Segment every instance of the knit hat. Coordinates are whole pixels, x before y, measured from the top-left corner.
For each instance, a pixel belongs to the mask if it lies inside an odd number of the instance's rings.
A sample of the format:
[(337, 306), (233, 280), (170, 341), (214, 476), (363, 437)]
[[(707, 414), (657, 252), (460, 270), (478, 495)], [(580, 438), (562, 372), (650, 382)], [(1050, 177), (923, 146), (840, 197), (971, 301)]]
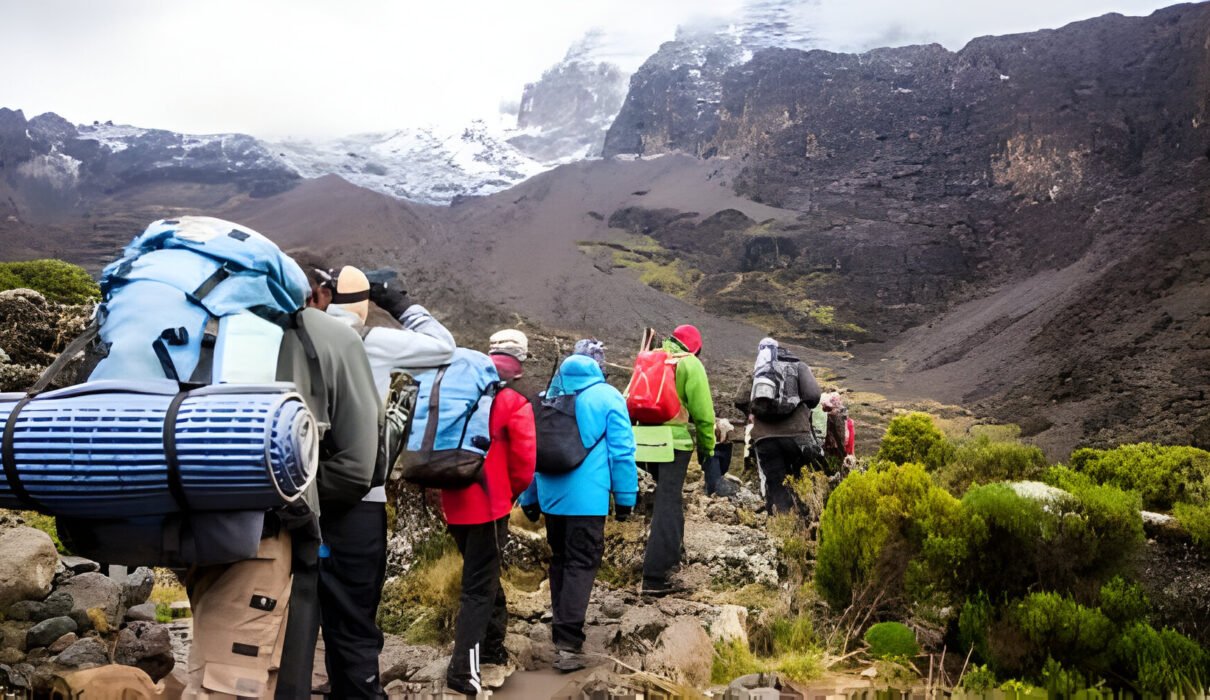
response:
[(489, 339), (490, 347), (489, 354), (505, 354), (513, 357), (520, 361), (526, 360), (528, 356), (528, 337), (522, 332), (515, 329), (505, 329), (492, 334)]
[(340, 271), (336, 281), (336, 289), (333, 295), (332, 303), (358, 316), (363, 324), (366, 322), (369, 310), (370, 284), (365, 274), (358, 268), (351, 266), (345, 266)]
[(512, 355), (504, 353), (492, 353), (490, 357), (494, 364), (501, 379), (507, 382), (522, 376), (523, 372), (522, 362)]
[(677, 327), (673, 332), (672, 336), (677, 340), (685, 347), (687, 351), (695, 355), (700, 353), (702, 346), (702, 338), (700, 332), (695, 326), (686, 324)]
[(602, 342), (594, 338), (585, 338), (577, 341), (574, 347), (573, 354), (587, 356), (593, 359), (600, 367), (603, 373), (606, 369), (604, 352), (605, 348)]

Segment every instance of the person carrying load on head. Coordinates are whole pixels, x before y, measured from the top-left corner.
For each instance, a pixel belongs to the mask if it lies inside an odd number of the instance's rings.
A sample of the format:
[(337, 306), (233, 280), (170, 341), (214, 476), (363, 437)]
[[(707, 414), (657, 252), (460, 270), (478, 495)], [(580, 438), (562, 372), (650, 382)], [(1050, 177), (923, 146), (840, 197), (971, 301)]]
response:
[(549, 391), (536, 408), (538, 454), (534, 482), (518, 499), (524, 514), (535, 523), (545, 514), (546, 535), (552, 551), (549, 575), (552, 604), (552, 637), (557, 653), (553, 668), (565, 673), (586, 667), (583, 651), (585, 618), (593, 584), (604, 553), (604, 526), (612, 495), (615, 519), (623, 522), (632, 514), (638, 490), (635, 460), (635, 444), (625, 401), (617, 390), (605, 382), (603, 346), (598, 343), (576, 344), (584, 354), (571, 354), (558, 366)]
[(441, 498), (447, 526), (463, 558), (461, 588), (453, 651), (446, 674), (446, 688), (472, 696), (483, 690), (487, 667), (506, 667), (510, 658), (504, 644), (508, 620), (505, 595), (500, 579), (504, 551), (508, 540), (508, 521), (514, 502), (530, 485), (533, 479), (536, 454), (534, 415), (529, 399), (510, 387), (523, 376), (523, 365), (528, 353), (528, 338), (521, 332), (511, 328), (491, 335), (490, 357), (504, 386), (498, 390), (492, 402), (490, 418), (490, 444), (483, 467), (482, 482), (459, 489), (442, 489)]
[(649, 537), (645, 552), (641, 594), (661, 597), (675, 590), (668, 577), (680, 563), (684, 536), (683, 487), (689, 462), (696, 448), (699, 462), (705, 471), (707, 491), (730, 495), (736, 487), (722, 478), (721, 468), (714, 459), (715, 437), (715, 413), (707, 373), (699, 357), (703, 340), (698, 329), (690, 324), (678, 326), (659, 350), (648, 350), (654, 340), (654, 331), (648, 331), (627, 391), (627, 406), (636, 425), (634, 429), (640, 452), (639, 464), (656, 479), (656, 487)]
[(735, 406), (749, 416), (752, 426), (750, 437), (755, 449), (767, 511), (771, 514), (792, 512), (795, 498), (785, 483), (788, 476), (797, 476), (806, 465), (822, 469), (824, 464), (822, 448), (812, 426), (812, 409), (820, 403), (821, 390), (809, 366), (769, 337), (759, 342), (753, 373), (741, 382), (735, 398)]
[[(324, 513), (320, 520), (325, 548), (320, 562), (319, 587), (326, 663), (332, 695), (343, 698), (383, 697), (378, 672), (378, 658), (385, 640), (375, 620), (385, 578), (387, 554), (386, 480), (389, 466), (380, 458), (375, 466), (370, 491), (357, 503), (345, 510)], [(396, 275), (385, 275), (386, 281), (371, 284), (367, 275), (353, 265), (330, 271), (317, 264), (311, 272), (320, 283), (314, 302), (317, 307), (358, 333), (364, 345), (380, 406), (387, 400), (392, 371), (434, 367), (450, 361), (456, 346), (451, 333), (422, 306), (412, 303)], [(367, 326), (371, 300), (403, 325), (403, 329)]]

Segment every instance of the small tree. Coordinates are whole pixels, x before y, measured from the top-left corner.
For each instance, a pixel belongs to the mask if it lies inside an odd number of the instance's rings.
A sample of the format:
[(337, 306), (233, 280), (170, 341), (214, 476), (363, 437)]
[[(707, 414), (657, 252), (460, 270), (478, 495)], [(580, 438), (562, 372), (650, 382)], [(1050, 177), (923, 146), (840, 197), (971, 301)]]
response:
[(899, 465), (910, 463), (922, 464), (931, 470), (936, 470), (946, 464), (953, 456), (954, 448), (937, 427), (929, 414), (921, 412), (912, 412), (892, 419), (883, 438), (875, 459)]

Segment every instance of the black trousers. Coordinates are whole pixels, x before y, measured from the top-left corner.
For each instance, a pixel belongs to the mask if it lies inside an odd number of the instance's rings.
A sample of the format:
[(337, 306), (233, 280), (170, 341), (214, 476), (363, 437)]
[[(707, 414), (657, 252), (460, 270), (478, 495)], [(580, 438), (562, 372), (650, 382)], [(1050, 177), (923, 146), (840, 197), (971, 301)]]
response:
[(688, 464), (693, 452), (676, 450), (672, 462), (642, 464), (643, 468), (650, 472), (656, 480), (656, 486), (650, 532), (645, 554), (643, 569), (644, 583), (658, 587), (667, 585), (668, 576), (681, 560), (684, 532), (683, 490)]
[(448, 528), (463, 558), (460, 604), (456, 625), (454, 649), (447, 672), (447, 677), (467, 683), (472, 680), (479, 682), (479, 665), (491, 663), (506, 663), (507, 657), (504, 642), (507, 629), (507, 614), (505, 593), (500, 583), (502, 556), (508, 537), (508, 515), (496, 521), (472, 525), (449, 525)]
[(276, 700), (309, 700), (311, 696), (314, 659), (319, 633), (321, 613), (318, 595), (319, 565), (317, 555), (319, 543), (312, 534), (295, 531), (292, 540), (292, 576), (291, 595), (287, 614), (286, 633), (275, 695)]
[(795, 497), (785, 483), (788, 476), (797, 476), (801, 474), (802, 468), (810, 464), (814, 441), (809, 437), (770, 437), (759, 440), (755, 446), (758, 464), (765, 479), (765, 499), (767, 511), (771, 514), (779, 514), (791, 512), (795, 509), (796, 502)]
[(552, 550), (550, 570), (550, 584), (552, 603), (552, 638), (556, 648), (574, 652), (580, 652), (585, 639), (584, 628), (586, 613), (595, 577), (601, 563), (604, 550), (604, 532), (605, 516), (564, 516), (545, 514), (547, 538)]
[(383, 647), (383, 636), (375, 620), (385, 578), (386, 560), (386, 511), (384, 503), (361, 502), (336, 517), (321, 516), (323, 539), (331, 553), (319, 561), (319, 594), (327, 671), (331, 684), (331, 696), (341, 698), (385, 698), (379, 679), (378, 657)]

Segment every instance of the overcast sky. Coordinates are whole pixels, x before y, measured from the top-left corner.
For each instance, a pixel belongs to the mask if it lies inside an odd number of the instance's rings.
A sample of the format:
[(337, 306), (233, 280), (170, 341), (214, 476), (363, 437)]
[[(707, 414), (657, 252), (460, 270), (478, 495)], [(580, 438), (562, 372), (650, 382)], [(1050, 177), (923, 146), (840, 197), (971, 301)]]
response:
[[(247, 0), (0, 0), (0, 106), (24, 109), (28, 116), (52, 110), (77, 123), (104, 120), (197, 133), (240, 131), (266, 137), (322, 137), (445, 121), (461, 122), (498, 113), (500, 102), (518, 100), (522, 86), (560, 59), (570, 44), (590, 29), (601, 28), (609, 38), (612, 57), (632, 71), (663, 41), (672, 39), (676, 26), (709, 15), (728, 16), (740, 10), (743, 0)], [(818, 47), (832, 50), (859, 51), (878, 46), (938, 42), (955, 51), (975, 36), (1029, 31), (1107, 13), (1145, 14), (1172, 3), (1141, 0), (808, 0)]]

